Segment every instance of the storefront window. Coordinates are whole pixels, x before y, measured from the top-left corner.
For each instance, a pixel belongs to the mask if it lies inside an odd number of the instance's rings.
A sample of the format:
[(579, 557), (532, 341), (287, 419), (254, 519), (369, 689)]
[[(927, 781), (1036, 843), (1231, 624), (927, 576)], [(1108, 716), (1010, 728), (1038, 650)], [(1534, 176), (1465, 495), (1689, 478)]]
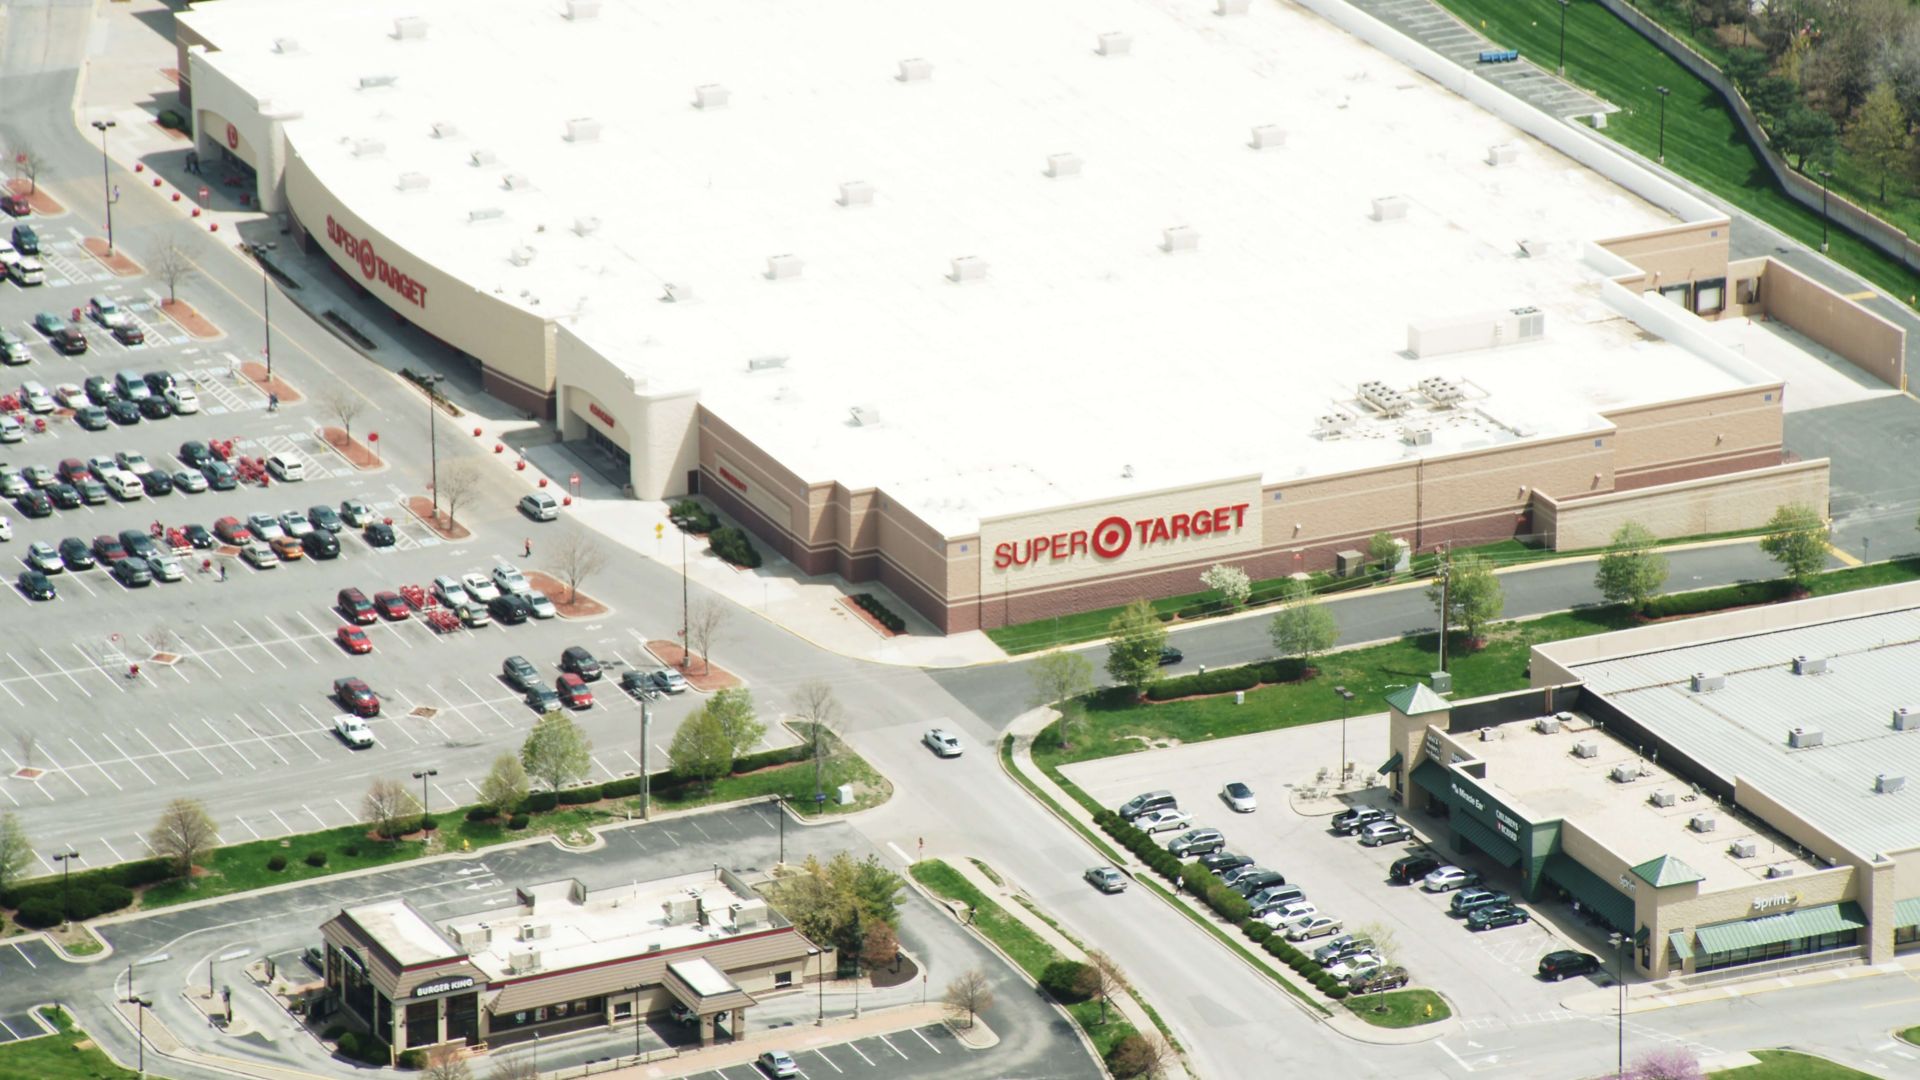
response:
[(786, 971), (776, 972), (774, 976), (774, 984), (775, 988), (783, 988), (793, 986), (793, 971)]
[(1896, 946), (1920, 942), (1920, 925), (1896, 927), (1894, 939)]
[(446, 999), (447, 1030), (446, 1039), (464, 1041), (468, 1043), (478, 1041), (479, 1036), (477, 1016), (477, 995), (469, 993)]
[(606, 1000), (604, 996), (589, 997), (494, 1017), (491, 1027), (495, 1032), (550, 1023), (570, 1022), (569, 1027), (578, 1027), (584, 1019), (603, 1018), (606, 1014)]
[(408, 1003), (405, 1012), (405, 1045), (409, 1047), (427, 1046), (439, 1042), (439, 1004), (435, 1001)]
[(1752, 963), (1851, 947), (1857, 944), (1858, 931), (1846, 930), (1811, 937), (1799, 938), (1757, 946), (1701, 955), (1697, 958), (1696, 973)]

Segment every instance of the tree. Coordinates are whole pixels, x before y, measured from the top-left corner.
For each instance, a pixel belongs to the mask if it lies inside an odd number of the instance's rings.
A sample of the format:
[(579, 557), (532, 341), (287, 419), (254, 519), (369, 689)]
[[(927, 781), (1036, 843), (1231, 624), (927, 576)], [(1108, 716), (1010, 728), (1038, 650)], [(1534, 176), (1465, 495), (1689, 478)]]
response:
[(1637, 1059), (1627, 1073), (1628, 1080), (1701, 1080), (1703, 1074), (1697, 1059), (1691, 1052), (1683, 1047), (1668, 1047), (1650, 1051)]
[(1032, 662), (1029, 667), (1032, 689), (1030, 701), (1035, 708), (1054, 706), (1060, 713), (1060, 734), (1063, 745), (1070, 742), (1071, 730), (1083, 713), (1081, 697), (1092, 689), (1092, 665), (1083, 655), (1069, 652), (1051, 652)]
[(14, 148), (14, 164), (16, 176), (29, 180), (29, 195), (37, 194), (37, 173), (44, 163), (42, 158), (35, 149), (27, 146), (16, 144)]
[(1161, 654), (1166, 645), (1167, 631), (1150, 603), (1143, 598), (1128, 605), (1112, 619), (1109, 625), (1110, 639), (1106, 669), (1115, 682), (1127, 687), (1137, 696), (1158, 677)]
[(166, 286), (168, 294), (167, 304), (172, 305), (177, 301), (177, 286), (197, 269), (186, 251), (169, 235), (163, 239), (148, 263), (150, 269)]
[(1368, 541), (1367, 554), (1370, 561), (1383, 571), (1392, 571), (1398, 562), (1401, 546), (1389, 532), (1381, 531), (1372, 535)]
[(493, 1060), (488, 1073), (488, 1080), (539, 1080), (539, 1071), (536, 1063), (531, 1057), (518, 1055), (497, 1058)]
[(899, 901), (905, 887), (901, 878), (872, 857), (861, 861), (842, 851), (825, 863), (810, 854), (800, 866), (781, 869), (766, 889), (767, 898), (805, 936), (817, 942), (826, 942), (850, 957), (861, 952), (872, 924), (898, 927)]
[(1874, 87), (1855, 114), (1846, 132), (1846, 146), (1853, 157), (1877, 174), (1879, 182), (1879, 200), (1885, 203), (1887, 178), (1909, 167), (1916, 143), (1908, 128), (1906, 116), (1890, 82), (1883, 81)]
[(180, 798), (168, 803), (147, 841), (155, 854), (169, 860), (176, 874), (186, 877), (190, 883), (194, 862), (217, 843), (217, 828), (201, 803), (193, 798)]
[[(1383, 965), (1389, 967), (1397, 965), (1400, 954), (1396, 934), (1392, 927), (1386, 924), (1377, 922), (1363, 925), (1354, 931), (1355, 936), (1368, 939), (1374, 952), (1380, 957)], [(1380, 1007), (1384, 986), (1375, 996), (1376, 1008)]]
[(1763, 50), (1749, 49), (1731, 49), (1722, 66), (1723, 71), (1743, 93), (1747, 92), (1767, 73), (1769, 62)]
[(1799, 101), (1798, 86), (1790, 79), (1776, 75), (1761, 77), (1746, 93), (1750, 107), (1766, 119), (1769, 125), (1777, 124), (1790, 114)]
[(703, 709), (684, 721), (676, 731), (668, 749), (668, 756), (675, 774), (699, 782), (709, 788), (715, 780), (730, 773), (735, 754), (732, 742), (721, 719), (708, 709)]
[(1110, 998), (1127, 989), (1128, 984), (1123, 973), (1111, 956), (1099, 950), (1092, 950), (1087, 953), (1088, 980), (1085, 989), (1089, 999), (1098, 999), (1101, 1006), (1101, 1024), (1106, 1022)]
[(899, 952), (899, 945), (894, 929), (887, 922), (876, 919), (864, 922), (860, 954), (861, 963), (870, 970), (892, 964)]
[(1117, 1041), (1107, 1055), (1107, 1066), (1118, 1080), (1141, 1077), (1152, 1079), (1163, 1076), (1174, 1059), (1173, 1047), (1157, 1034), (1135, 1033)]
[(945, 1005), (956, 1017), (962, 1015), (966, 1016), (966, 1026), (971, 1029), (977, 1015), (990, 1009), (994, 1002), (994, 997), (986, 975), (981, 969), (975, 968), (967, 971), (948, 983), (943, 999)]
[(1251, 595), (1251, 583), (1248, 575), (1243, 569), (1222, 563), (1216, 563), (1201, 575), (1201, 582), (1209, 589), (1219, 594), (1221, 602), (1226, 609), (1235, 609), (1245, 604)]
[(1667, 558), (1656, 550), (1656, 538), (1652, 532), (1638, 522), (1626, 521), (1613, 533), (1608, 551), (1599, 561), (1594, 585), (1610, 603), (1627, 603), (1636, 611), (1642, 609), (1650, 598), (1659, 591), (1668, 575)]
[(366, 400), (350, 383), (337, 381), (328, 383), (321, 395), (324, 406), (341, 425), (346, 434), (351, 438), (351, 424), (367, 404)]
[(811, 741), (811, 756), (814, 766), (815, 796), (823, 794), (822, 777), (824, 766), (835, 740), (827, 737), (839, 722), (841, 714), (840, 707), (830, 686), (822, 680), (805, 681), (797, 687), (790, 703), (796, 718), (810, 725)]
[(497, 757), (477, 789), (481, 802), (503, 815), (511, 814), (526, 798), (529, 788), (528, 776), (519, 758), (508, 752)]
[(1837, 126), (1833, 118), (1801, 101), (1793, 105), (1771, 132), (1774, 143), (1782, 153), (1795, 158), (1795, 169), (1805, 172), (1809, 159), (1822, 162), (1830, 160), (1837, 138)]
[(363, 798), (362, 808), (365, 818), (374, 828), (377, 835), (384, 839), (394, 839), (407, 831), (407, 825), (416, 820), (422, 810), (409, 785), (398, 779), (375, 778)]
[(590, 773), (592, 742), (566, 714), (556, 711), (545, 714), (534, 726), (523, 745), (520, 756), (527, 775), (544, 783), (548, 789), (556, 791), (584, 779)]
[(1504, 592), (1490, 562), (1480, 556), (1470, 554), (1451, 558), (1440, 572), (1446, 581), (1447, 610), (1441, 612), (1442, 578), (1438, 577), (1428, 586), (1428, 598), (1442, 618), (1442, 632), (1455, 625), (1464, 630), (1470, 643), (1478, 643), (1487, 624), (1498, 618), (1504, 608)]
[(578, 585), (604, 568), (608, 557), (606, 550), (593, 535), (578, 527), (567, 526), (557, 541), (548, 545), (546, 565), (566, 583), (569, 591), (568, 603), (576, 602)]
[(14, 886), (33, 861), (34, 853), (31, 843), (24, 828), (11, 811), (0, 817), (0, 894)]
[(1828, 526), (1817, 511), (1805, 504), (1795, 503), (1779, 507), (1767, 524), (1768, 533), (1760, 542), (1761, 549), (1780, 564), (1795, 585), (1804, 588), (1813, 576), (1824, 570), (1828, 556)]
[(717, 691), (705, 705), (703, 711), (711, 715), (719, 722), (731, 748), (731, 756), (737, 758), (751, 750), (765, 735), (766, 725), (756, 718), (750, 692), (744, 688), (728, 688)]
[(457, 511), (476, 494), (480, 486), (481, 474), (479, 464), (471, 459), (462, 459), (451, 462), (439, 472), (436, 491), (440, 500), (444, 505), (446, 517), (449, 524), (457, 523)]
[(429, 1051), (427, 1068), (421, 1072), (421, 1080), (471, 1080), (472, 1074), (466, 1059), (460, 1051), (452, 1047), (442, 1046)]
[(1303, 675), (1312, 667), (1314, 660), (1337, 642), (1339, 631), (1337, 618), (1314, 597), (1306, 581), (1288, 580), (1283, 587), (1284, 604), (1270, 622), (1269, 637), (1276, 651), (1283, 656), (1299, 657)]
[[(713, 641), (724, 627), (729, 616), (728, 609), (715, 598), (703, 598), (689, 607), (687, 629), (690, 649), (702, 657), (703, 673), (710, 670), (710, 649)], [(687, 667), (688, 659), (683, 656), (682, 663), (683, 669)]]

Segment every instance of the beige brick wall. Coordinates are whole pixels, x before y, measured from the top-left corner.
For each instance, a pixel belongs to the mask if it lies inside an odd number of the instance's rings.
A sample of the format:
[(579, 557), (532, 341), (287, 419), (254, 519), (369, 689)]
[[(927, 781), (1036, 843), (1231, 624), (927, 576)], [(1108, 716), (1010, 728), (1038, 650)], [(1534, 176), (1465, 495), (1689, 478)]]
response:
[(1554, 550), (1577, 550), (1605, 546), (1618, 526), (1631, 519), (1664, 538), (1701, 535), (1762, 527), (1780, 505), (1802, 502), (1825, 514), (1828, 503), (1829, 465), (1827, 458), (1612, 493), (1564, 502), (1543, 493), (1534, 496), (1534, 528)]
[(1776, 319), (1846, 358), (1857, 367), (1889, 386), (1905, 390), (1904, 355), (1905, 330), (1777, 260), (1770, 260), (1762, 284), (1762, 305), (1768, 316)]
[[(1604, 416), (1616, 427), (1614, 466), (1618, 488), (1634, 486), (1634, 477), (1686, 463), (1744, 458), (1757, 453), (1778, 453), (1783, 443), (1782, 385), (1775, 385), (1748, 387), (1674, 401), (1609, 410)], [(1554, 490), (1555, 497), (1565, 497), (1566, 492)]]
[(1729, 241), (1729, 225), (1725, 217), (1678, 225), (1648, 232), (1598, 241), (1599, 246), (1627, 260), (1643, 271), (1641, 277), (1615, 279), (1635, 293), (1686, 282), (1690, 283), (1727, 276)]

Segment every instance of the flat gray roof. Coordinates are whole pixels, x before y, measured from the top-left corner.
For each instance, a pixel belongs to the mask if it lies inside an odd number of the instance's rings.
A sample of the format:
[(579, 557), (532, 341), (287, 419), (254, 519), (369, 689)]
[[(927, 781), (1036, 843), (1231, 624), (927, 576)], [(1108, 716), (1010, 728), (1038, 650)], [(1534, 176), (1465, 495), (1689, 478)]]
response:
[[(1742, 776), (1841, 843), (1865, 855), (1920, 846), (1920, 786), (1892, 794), (1876, 794), (1876, 777), (1882, 773), (1920, 780), (1920, 731), (1896, 731), (1891, 720), (1895, 709), (1920, 706), (1920, 607), (1897, 610), (1572, 666), (1572, 672), (1596, 692), (1728, 782)], [(1823, 742), (1803, 750), (1788, 745), (1793, 728), (1819, 729)], [(1693, 673), (1724, 674), (1725, 687), (1697, 693), (1690, 684)], [(1800, 656), (1827, 659), (1826, 673), (1795, 675), (1793, 660)]]

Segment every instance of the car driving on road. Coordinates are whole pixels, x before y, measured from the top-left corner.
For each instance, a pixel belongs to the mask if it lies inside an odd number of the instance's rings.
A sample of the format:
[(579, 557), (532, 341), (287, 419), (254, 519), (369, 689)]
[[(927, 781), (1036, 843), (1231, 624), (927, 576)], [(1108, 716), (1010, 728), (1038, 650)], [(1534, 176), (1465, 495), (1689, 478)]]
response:
[(1104, 893), (1112, 894), (1122, 892), (1127, 888), (1128, 882), (1125, 876), (1115, 868), (1104, 865), (1087, 869), (1083, 875), (1084, 880)]
[(922, 742), (938, 756), (944, 758), (961, 756), (963, 749), (958, 737), (944, 729), (936, 728), (928, 731), (923, 735)]

